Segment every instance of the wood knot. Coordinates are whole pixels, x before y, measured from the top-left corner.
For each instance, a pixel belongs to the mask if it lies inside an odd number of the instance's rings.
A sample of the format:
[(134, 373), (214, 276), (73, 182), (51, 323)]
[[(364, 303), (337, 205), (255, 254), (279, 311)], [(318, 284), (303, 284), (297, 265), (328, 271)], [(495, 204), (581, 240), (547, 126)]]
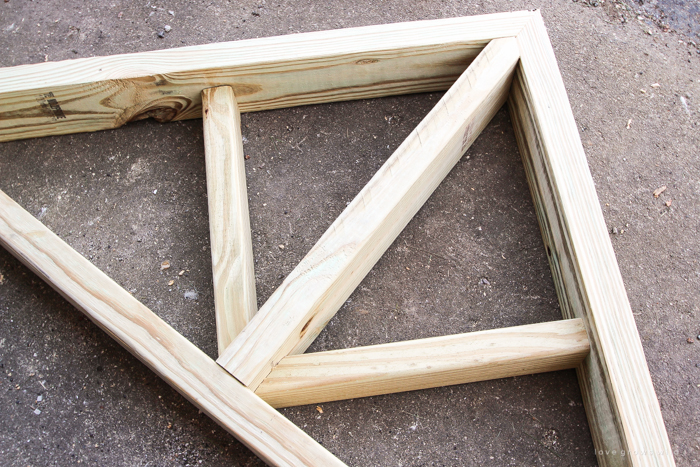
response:
[(152, 118), (161, 123), (168, 122), (172, 121), (178, 114), (178, 110), (174, 108), (168, 107), (163, 107), (150, 110), (144, 113), (144, 118)]

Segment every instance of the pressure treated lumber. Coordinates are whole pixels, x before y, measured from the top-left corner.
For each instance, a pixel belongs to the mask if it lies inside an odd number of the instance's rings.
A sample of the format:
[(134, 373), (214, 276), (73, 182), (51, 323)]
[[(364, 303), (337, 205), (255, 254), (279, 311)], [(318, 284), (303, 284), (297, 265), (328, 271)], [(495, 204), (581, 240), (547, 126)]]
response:
[(673, 466), (674, 460), (630, 306), (564, 87), (542, 19), (538, 13), (517, 37), (522, 56), (514, 80), (509, 102), (519, 147), (524, 162), (564, 318), (582, 318), (590, 338), (591, 351), (577, 371), (599, 464), (603, 466), (636, 465)]
[(54, 234), (0, 190), (0, 244), (19, 259), (116, 340), (194, 404), (242, 442), (270, 465), (289, 466), (343, 466), (341, 462), (293, 424), (233, 378), (211, 359)]
[(510, 84), (512, 72), (518, 60), (517, 44), (513, 38), (493, 39), (426, 117), (401, 145), (331, 226), (217, 361), (249, 388), (255, 389), (283, 357), (304, 352), (315, 338), (463, 154), (505, 101)]
[(233, 90), (230, 85), (202, 90), (204, 138), (214, 292), (218, 348), (220, 355), (256, 313), (257, 305), (252, 245), (240, 118), (240, 113)]
[(232, 86), (243, 112), (347, 100), (447, 89), (491, 39), (516, 35), (530, 18), (532, 12), (514, 12), (471, 17), (412, 22), (289, 35), (140, 53), (35, 64), (0, 69), (0, 141), (116, 128), (130, 121), (152, 117), (162, 122), (201, 117), (201, 89), (225, 85)]
[(585, 329), (580, 319), (573, 319), (461, 334), (332, 351), (288, 356), (283, 358), (256, 390), (256, 394), (274, 407), (285, 407), (386, 394), (574, 368), (578, 366), (590, 349)]

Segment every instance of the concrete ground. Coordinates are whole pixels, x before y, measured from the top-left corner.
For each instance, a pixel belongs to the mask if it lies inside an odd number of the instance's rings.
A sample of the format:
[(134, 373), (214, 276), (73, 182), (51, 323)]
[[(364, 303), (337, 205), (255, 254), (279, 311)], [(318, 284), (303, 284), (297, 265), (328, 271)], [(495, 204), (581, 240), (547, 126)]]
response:
[[(696, 17), (677, 6), (698, 2), (538, 1), (265, 1), (88, 1), (34, 2), (11, 0), (0, 4), (0, 67), (336, 28), (537, 8), (542, 10), (564, 79), (623, 275), (678, 466), (700, 464), (700, 340), (700, 160), (699, 156), (700, 70)], [(144, 120), (117, 130), (0, 144), (0, 188), (212, 357), (216, 351), (201, 120), (164, 124)], [(82, 464), (123, 466), (200, 465), (263, 465), (249, 451), (170, 388), (4, 250), (0, 249), (0, 464), (13, 466)], [(503, 108), (309, 350), (325, 350), (553, 320), (561, 317), (507, 110)], [(351, 466), (545, 465), (584, 466), (597, 464), (574, 371), (568, 371), (333, 403), (285, 409), (281, 412)], [(409, 132), (441, 97), (439, 93), (296, 108), (243, 115), (259, 304), (263, 303)], [(674, 15), (687, 19), (671, 24), (663, 19)], [(664, 185), (668, 188), (658, 199), (651, 192)], [(171, 269), (159, 271), (163, 260), (170, 260)]]

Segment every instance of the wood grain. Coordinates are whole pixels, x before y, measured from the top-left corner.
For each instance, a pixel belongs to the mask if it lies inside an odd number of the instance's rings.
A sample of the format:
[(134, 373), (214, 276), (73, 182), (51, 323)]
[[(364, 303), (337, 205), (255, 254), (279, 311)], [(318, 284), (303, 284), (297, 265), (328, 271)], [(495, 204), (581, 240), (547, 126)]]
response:
[(577, 371), (599, 464), (603, 466), (633, 465), (675, 466), (671, 449), (632, 313), (567, 96), (542, 19), (538, 13), (517, 37), (522, 56), (509, 101), (519, 147), (526, 169), (564, 318), (582, 318), (590, 338), (591, 351)]
[(578, 366), (590, 349), (585, 329), (580, 319), (574, 319), (386, 344), (324, 352), (287, 356), (277, 365), (257, 389), (256, 394), (274, 407), (285, 407), (386, 394), (574, 368)]
[(140, 53), (43, 63), (0, 69), (0, 141), (116, 128), (128, 122), (150, 117), (163, 121), (201, 117), (201, 91), (205, 88), (226, 85), (233, 86), (242, 112), (364, 98), (447, 89), (491, 39), (516, 35), (531, 16), (532, 12), (516, 12), (480, 16), (412, 22), (298, 34)]
[(211, 359), (59, 238), (0, 190), (0, 244), (19, 259), (116, 340), (194, 404), (242, 442), (270, 465), (289, 466), (343, 466), (341, 462), (293, 424), (233, 378)]
[(513, 38), (495, 39), (488, 45), (419, 125), (407, 138), (331, 226), (301, 262), (289, 275), (245, 328), (220, 357), (218, 362), (249, 388), (255, 389), (283, 357), (304, 352), (347, 298), (452, 168), (505, 101), (513, 69), (518, 61), (517, 45)]
[(257, 312), (256, 288), (243, 148), (240, 114), (233, 89), (227, 86), (206, 89), (202, 91), (204, 137), (212, 262), (218, 349), (221, 354)]

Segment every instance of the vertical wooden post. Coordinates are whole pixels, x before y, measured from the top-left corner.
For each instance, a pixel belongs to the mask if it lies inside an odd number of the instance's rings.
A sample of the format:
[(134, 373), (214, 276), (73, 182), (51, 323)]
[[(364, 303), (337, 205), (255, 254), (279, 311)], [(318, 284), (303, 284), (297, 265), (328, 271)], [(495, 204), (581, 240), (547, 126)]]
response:
[(214, 290), (218, 346), (220, 354), (246, 325), (256, 312), (257, 307), (253, 258), (240, 119), (240, 112), (231, 86), (223, 86), (202, 90), (205, 153)]

